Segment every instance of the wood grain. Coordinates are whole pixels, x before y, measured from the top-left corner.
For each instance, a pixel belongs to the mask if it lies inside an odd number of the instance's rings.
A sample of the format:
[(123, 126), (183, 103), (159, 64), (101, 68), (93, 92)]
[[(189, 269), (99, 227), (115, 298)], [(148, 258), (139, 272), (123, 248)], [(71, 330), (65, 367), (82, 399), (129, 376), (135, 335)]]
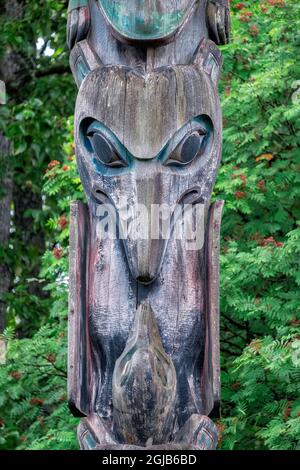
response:
[(89, 249), (88, 209), (85, 205), (78, 201), (71, 204), (70, 237), (70, 262), (69, 285), (69, 317), (68, 358), (68, 400), (70, 409), (75, 416), (82, 416), (89, 415), (91, 407), (91, 365), (89, 330), (87, 314), (87, 304), (86, 300), (87, 290), (88, 251)]

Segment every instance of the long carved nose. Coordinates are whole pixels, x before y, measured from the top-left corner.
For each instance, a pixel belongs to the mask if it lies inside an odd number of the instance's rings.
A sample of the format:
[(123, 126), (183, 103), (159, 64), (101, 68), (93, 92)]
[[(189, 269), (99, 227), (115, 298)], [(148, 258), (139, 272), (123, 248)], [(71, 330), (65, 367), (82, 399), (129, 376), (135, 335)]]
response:
[[(166, 248), (168, 241), (169, 235), (167, 232), (165, 235), (161, 233), (153, 234), (152, 231), (159, 231), (159, 227), (155, 227), (158, 225), (156, 220), (154, 220), (154, 216), (148, 211), (148, 222), (141, 222), (144, 226), (141, 228), (146, 238), (142, 238), (134, 240), (130, 234), (126, 242), (127, 246), (127, 256), (133, 277), (139, 282), (143, 284), (151, 284), (159, 275), (164, 258)], [(157, 236), (160, 238), (151, 238)]]
[(159, 180), (155, 181), (144, 181), (137, 184), (135, 201), (131, 207), (131, 220), (129, 221), (127, 234), (124, 238), (124, 244), (128, 262), (133, 277), (139, 282), (145, 284), (149, 284), (153, 282), (159, 274), (163, 261), (167, 245), (171, 232), (171, 215), (172, 209), (168, 204), (162, 205), (161, 203), (164, 199), (163, 189), (159, 183)]
[[(134, 279), (143, 284), (151, 284), (159, 275), (163, 262), (168, 242), (173, 234), (174, 224), (178, 222), (178, 215), (180, 218), (182, 208), (187, 204), (192, 205), (201, 200), (201, 194), (199, 188), (194, 187), (180, 194), (176, 185), (173, 186), (171, 180), (168, 185), (160, 185), (160, 178), (148, 182), (141, 182), (137, 185), (136, 198), (135, 202), (132, 207), (132, 213), (131, 228), (124, 239), (124, 244), (129, 266)], [(162, 201), (169, 201), (169, 203), (162, 204)], [(174, 201), (177, 201), (177, 207), (175, 206)]]
[[(171, 229), (170, 213), (172, 208), (166, 204), (162, 205), (165, 195), (160, 185), (160, 177), (156, 180), (146, 180), (135, 182), (135, 187), (134, 196), (131, 197), (125, 196), (118, 201), (109, 198), (107, 194), (98, 185), (94, 185), (92, 191), (93, 197), (102, 207), (107, 205), (115, 209), (109, 211), (109, 219), (112, 226), (116, 220), (119, 228), (118, 232), (123, 242), (128, 263), (133, 278), (137, 281), (144, 284), (149, 284), (156, 279), (160, 271), (166, 248), (167, 243), (170, 237)], [(124, 187), (122, 194), (129, 194), (128, 187)]]

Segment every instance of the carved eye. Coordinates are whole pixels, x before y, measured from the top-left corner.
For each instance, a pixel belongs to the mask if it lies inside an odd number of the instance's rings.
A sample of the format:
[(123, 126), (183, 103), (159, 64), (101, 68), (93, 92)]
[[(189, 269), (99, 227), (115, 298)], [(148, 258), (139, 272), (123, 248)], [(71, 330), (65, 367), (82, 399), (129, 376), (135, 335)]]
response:
[(106, 137), (102, 135), (99, 131), (91, 130), (86, 133), (92, 147), (93, 151), (102, 164), (111, 167), (123, 167), (127, 166), (126, 162), (123, 160), (117, 151), (107, 139)]
[(207, 133), (203, 130), (197, 130), (185, 137), (170, 155), (165, 165), (186, 165), (192, 162), (197, 156), (201, 156), (203, 153), (205, 148)]

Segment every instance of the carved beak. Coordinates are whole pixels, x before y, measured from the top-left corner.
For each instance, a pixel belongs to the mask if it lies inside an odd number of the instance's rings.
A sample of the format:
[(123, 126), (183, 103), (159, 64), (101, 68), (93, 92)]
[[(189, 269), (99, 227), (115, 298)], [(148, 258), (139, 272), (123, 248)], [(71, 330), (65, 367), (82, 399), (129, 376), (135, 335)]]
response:
[(160, 272), (166, 249), (167, 243), (170, 237), (170, 226), (167, 219), (162, 227), (164, 214), (159, 212), (158, 207), (164, 199), (163, 190), (158, 183), (144, 181), (138, 183), (136, 189), (136, 201), (131, 207), (131, 218), (128, 225), (128, 232), (123, 241), (128, 262), (133, 278), (143, 284), (150, 284), (156, 279)]
[[(139, 184), (137, 188), (137, 201), (132, 208), (133, 218), (131, 221), (131, 229), (123, 241), (128, 262), (133, 278), (140, 283), (146, 285), (151, 284), (159, 275), (163, 262), (168, 243), (173, 234), (174, 225), (179, 215), (175, 210), (175, 205), (162, 204), (162, 201), (168, 201), (170, 194), (163, 194), (167, 190), (156, 181), (156, 185), (152, 180), (152, 183)], [(199, 201), (200, 195), (198, 189), (194, 188), (183, 193), (178, 200), (178, 205), (189, 204), (193, 204)]]

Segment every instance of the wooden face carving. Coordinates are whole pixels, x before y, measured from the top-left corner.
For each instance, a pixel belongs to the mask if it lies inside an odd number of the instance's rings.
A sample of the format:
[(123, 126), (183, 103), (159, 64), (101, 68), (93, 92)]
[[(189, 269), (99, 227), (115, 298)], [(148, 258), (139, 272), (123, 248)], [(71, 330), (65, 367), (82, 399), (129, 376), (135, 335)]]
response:
[(113, 32), (121, 39), (136, 41), (150, 41), (167, 39), (173, 36), (181, 27), (193, 9), (196, 2), (195, 0), (180, 0), (169, 2), (162, 0), (98, 0), (105, 18), (112, 28)]
[(79, 91), (76, 107), (75, 137), (79, 171), (90, 205), (109, 203), (113, 205), (119, 215), (126, 203), (135, 217), (141, 204), (149, 210), (148, 236), (143, 239), (136, 239), (129, 234), (124, 241), (125, 252), (133, 278), (145, 284), (151, 283), (158, 275), (162, 264), (167, 243), (167, 239), (153, 239), (150, 232), (154, 223), (151, 219), (151, 206), (165, 204), (172, 208), (179, 204), (207, 203), (210, 197), (220, 159), (221, 147), (221, 117), (216, 85), (209, 75), (198, 65), (168, 67), (142, 75), (126, 67), (105, 67), (96, 69), (85, 78)]

